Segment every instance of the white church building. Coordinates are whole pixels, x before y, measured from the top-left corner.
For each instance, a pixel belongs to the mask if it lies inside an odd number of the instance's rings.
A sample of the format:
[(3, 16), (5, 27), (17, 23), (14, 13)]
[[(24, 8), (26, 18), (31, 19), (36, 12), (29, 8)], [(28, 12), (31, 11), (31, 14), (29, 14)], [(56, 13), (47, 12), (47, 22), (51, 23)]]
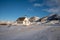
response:
[(30, 25), (30, 22), (28, 18), (26, 17), (20, 17), (16, 20), (17, 22), (17, 24), (28, 25)]

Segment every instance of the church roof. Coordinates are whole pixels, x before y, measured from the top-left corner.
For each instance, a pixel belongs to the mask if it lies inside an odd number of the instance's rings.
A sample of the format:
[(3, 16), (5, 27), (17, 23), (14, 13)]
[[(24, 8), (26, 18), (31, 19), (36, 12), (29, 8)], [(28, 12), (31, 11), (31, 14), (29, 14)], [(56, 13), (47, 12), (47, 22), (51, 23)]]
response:
[(15, 21), (25, 21), (23, 20), (27, 17), (20, 17)]

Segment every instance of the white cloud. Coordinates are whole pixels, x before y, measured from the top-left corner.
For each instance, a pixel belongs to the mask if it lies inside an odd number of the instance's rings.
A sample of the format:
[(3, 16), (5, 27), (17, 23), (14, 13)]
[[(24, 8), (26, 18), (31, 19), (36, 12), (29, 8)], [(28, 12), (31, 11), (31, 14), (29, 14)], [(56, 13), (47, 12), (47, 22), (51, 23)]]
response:
[(43, 0), (43, 2), (41, 4), (36, 1), (40, 1), (38, 0), (30, 0), (30, 2), (35, 2), (33, 5), (33, 6), (38, 7), (42, 7), (49, 6), (46, 8), (41, 10), (46, 11), (52, 13), (60, 13), (60, 0)]
[(59, 12), (59, 9), (52, 9), (54, 8), (47, 10), (48, 12), (57, 13)]
[(43, 4), (49, 7), (50, 8), (43, 9), (41, 10), (46, 11), (52, 13), (56, 13), (60, 14), (60, 0), (47, 0), (46, 2), (45, 0)]
[(60, 6), (60, 0), (48, 0), (44, 2), (45, 5), (50, 6)]
[(35, 7), (39, 7), (43, 5), (42, 4), (36, 3), (34, 5)]
[(60, 14), (60, 9), (58, 8), (51, 8), (49, 9), (44, 9), (42, 10), (50, 13), (55, 13)]

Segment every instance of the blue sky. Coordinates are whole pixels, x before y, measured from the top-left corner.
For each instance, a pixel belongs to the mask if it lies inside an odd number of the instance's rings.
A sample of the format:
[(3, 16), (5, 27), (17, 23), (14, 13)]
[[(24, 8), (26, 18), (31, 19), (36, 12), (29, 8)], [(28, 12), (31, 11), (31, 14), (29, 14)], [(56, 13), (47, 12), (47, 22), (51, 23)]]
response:
[(0, 0), (0, 20), (15, 20), (19, 17), (21, 17), (27, 15), (27, 17), (38, 16), (39, 17), (43, 17), (48, 15), (52, 13), (59, 13), (60, 11), (59, 12), (60, 8), (60, 0)]

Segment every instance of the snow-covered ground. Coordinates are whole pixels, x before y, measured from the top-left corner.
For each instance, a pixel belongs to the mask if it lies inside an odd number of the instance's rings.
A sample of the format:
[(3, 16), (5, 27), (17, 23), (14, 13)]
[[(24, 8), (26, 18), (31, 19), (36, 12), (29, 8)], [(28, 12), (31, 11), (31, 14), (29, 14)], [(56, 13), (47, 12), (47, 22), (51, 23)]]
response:
[(7, 26), (9, 25), (5, 26), (0, 25), (0, 40), (60, 40), (60, 25), (58, 24), (51, 25), (53, 24), (49, 25), (51, 24), (38, 24), (40, 25), (35, 25), (23, 26), (24, 25), (16, 26)]

